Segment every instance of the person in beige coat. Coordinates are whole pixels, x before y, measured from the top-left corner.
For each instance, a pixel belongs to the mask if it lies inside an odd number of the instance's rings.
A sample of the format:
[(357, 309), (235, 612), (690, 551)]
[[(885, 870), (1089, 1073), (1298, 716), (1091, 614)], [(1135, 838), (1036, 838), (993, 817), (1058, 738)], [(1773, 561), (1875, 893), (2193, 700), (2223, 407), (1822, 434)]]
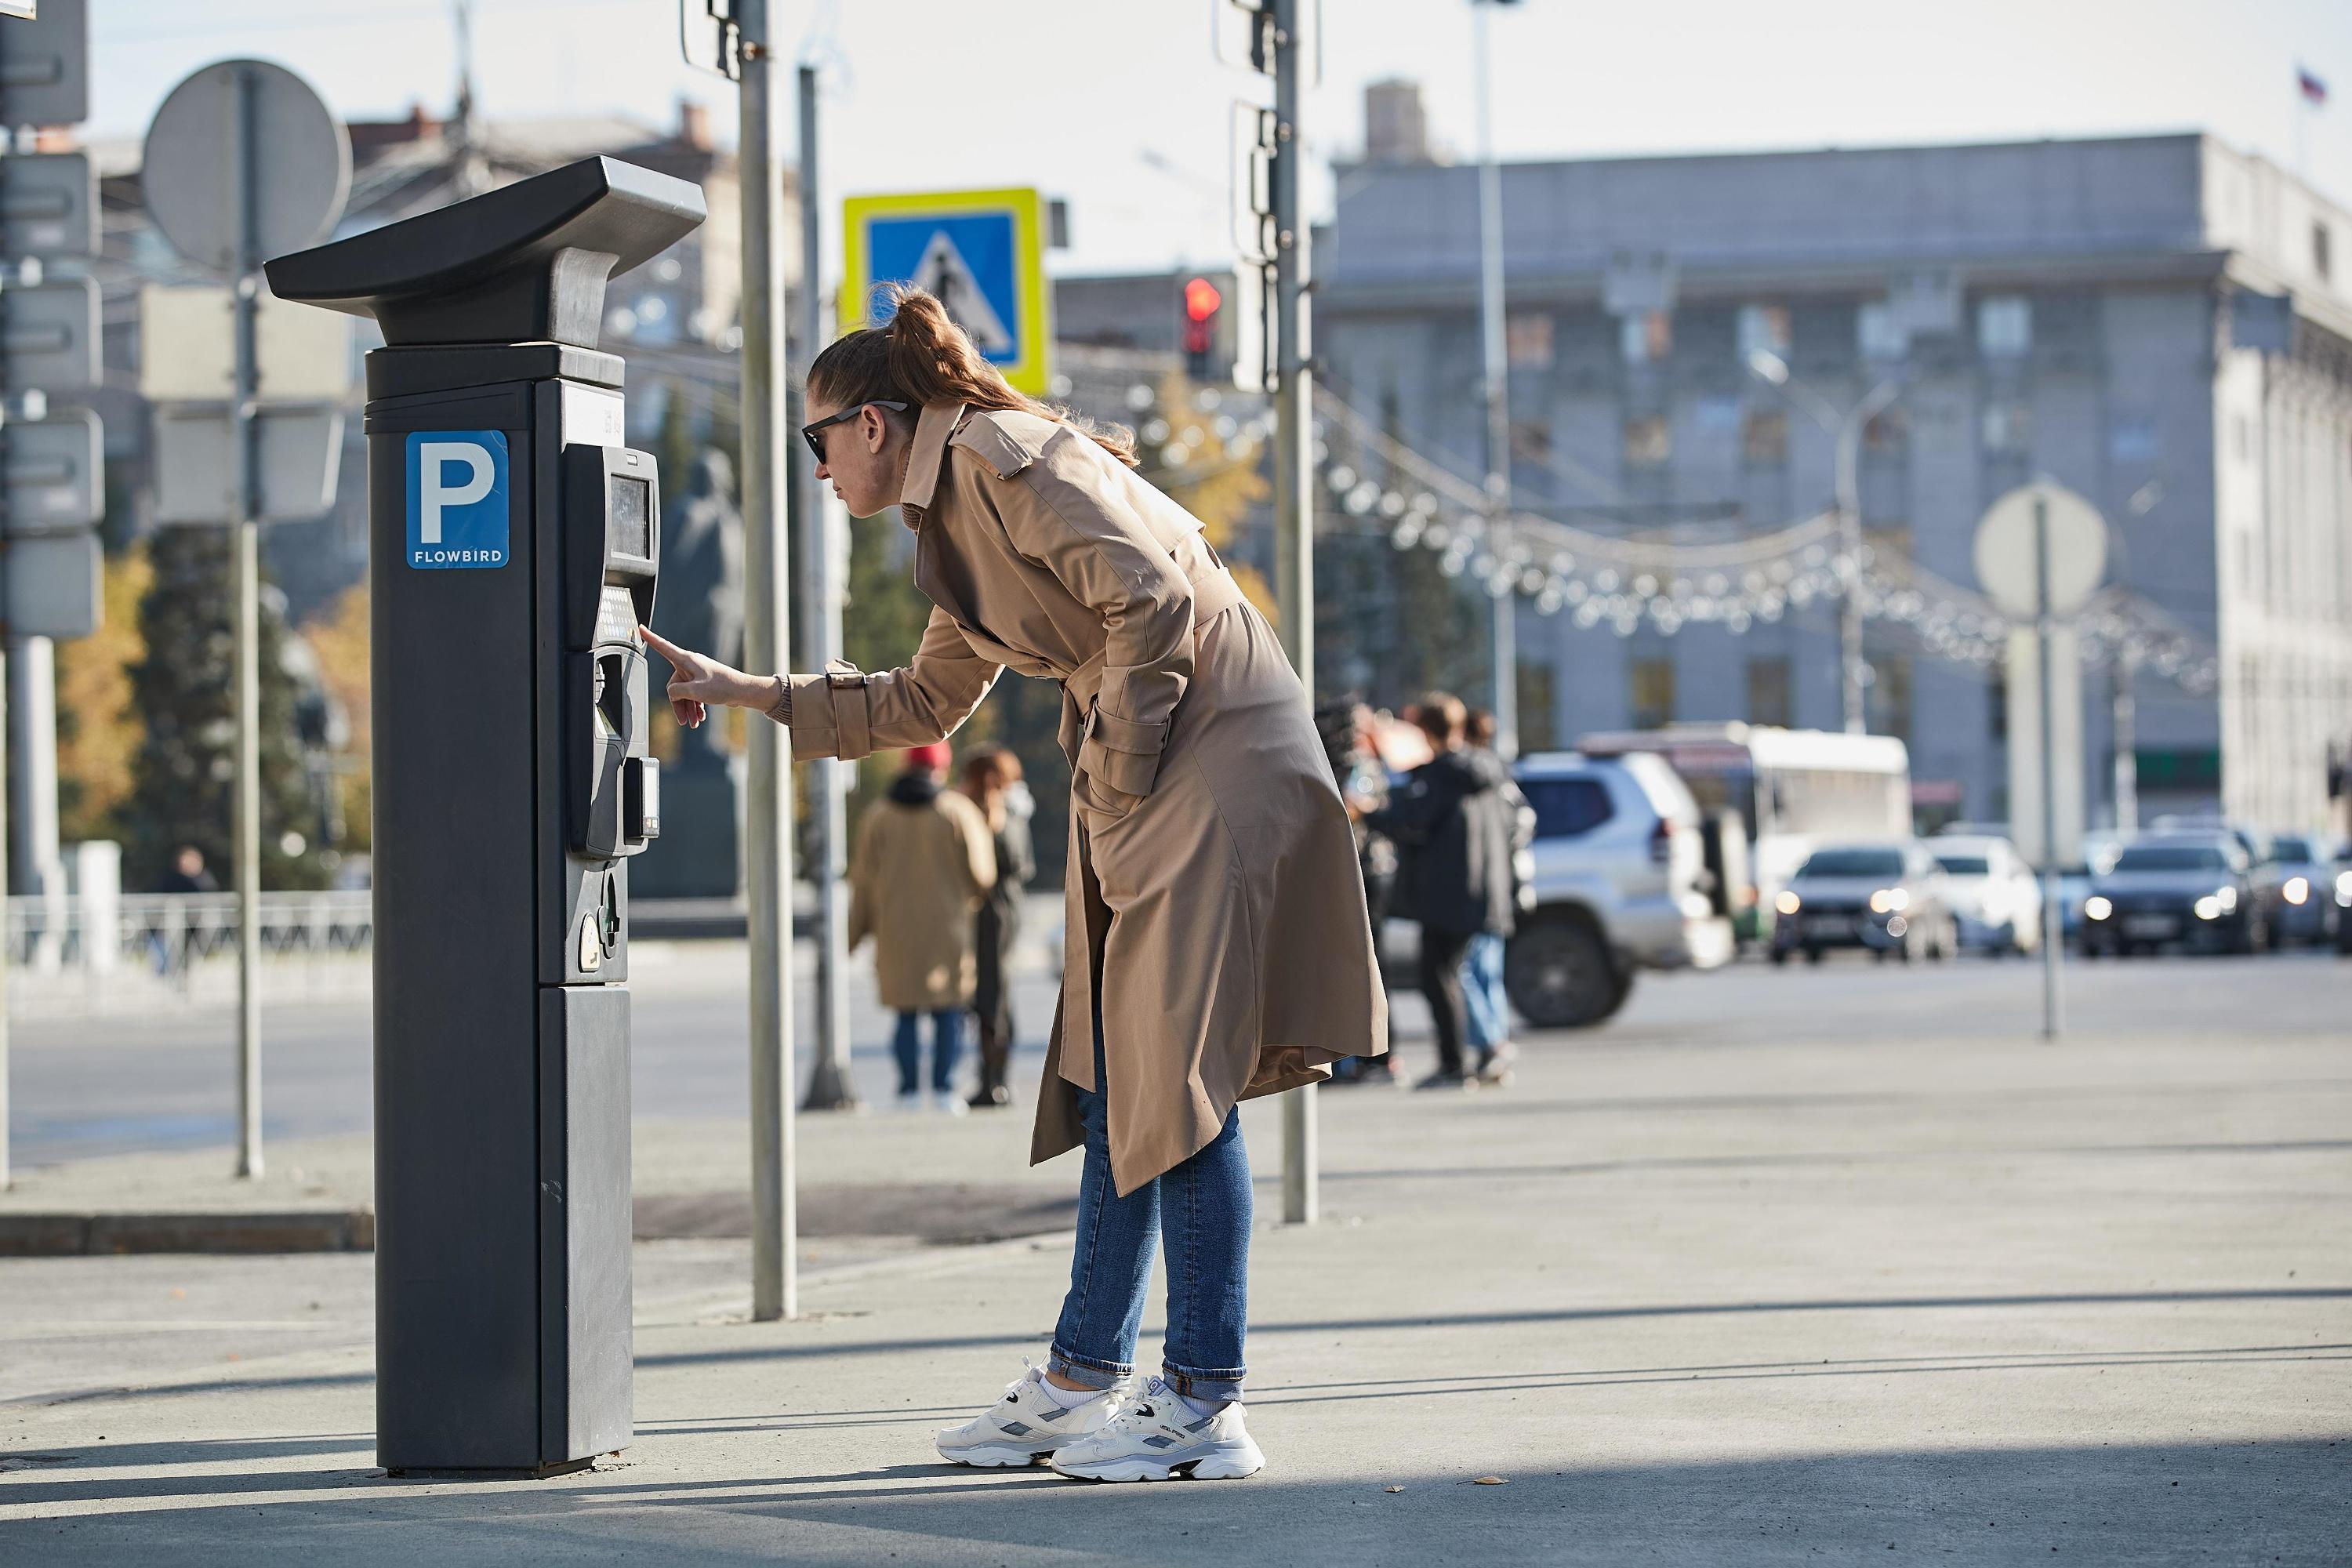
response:
[[(943, 1456), (974, 1465), (1051, 1461), (1061, 1473), (1108, 1479), (1251, 1475), (1264, 1461), (1241, 1423), (1250, 1184), (1235, 1103), (1326, 1078), (1334, 1059), (1385, 1052), (1387, 1019), (1350, 826), (1302, 689), (1272, 629), (1244, 597), (1192, 516), (1137, 476), (1124, 432), (1103, 432), (1013, 391), (929, 294), (899, 290), (887, 323), (845, 333), (810, 369), (804, 435), (852, 515), (871, 517), (895, 503), (914, 536), (914, 580), (936, 607), (909, 664), (890, 671), (751, 676), (646, 635), (675, 668), (668, 696), (688, 724), (715, 703), (751, 708), (789, 725), (794, 758), (847, 757), (936, 740), (957, 730), (1006, 667), (1062, 687), (1061, 744), (1073, 770), (1063, 986), (1039, 1096), (1032, 1161), (1083, 1146), (1077, 1254), (1046, 1367), (1023, 1376), (990, 1411), (938, 1438)], [(1129, 1387), (1155, 1237), (1168, 1262), (1168, 1335), (1161, 1375)]]
[(846, 940), (851, 950), (873, 936), (878, 1000), (898, 1014), (894, 1042), (901, 1107), (919, 1105), (921, 1087), (919, 1021), (928, 1014), (932, 1023), (932, 1093), (934, 1109), (960, 1116), (968, 1109), (954, 1091), (953, 1078), (978, 978), (974, 918), (981, 900), (994, 887), (997, 874), (992, 837), (982, 810), (965, 795), (942, 788), (951, 755), (945, 741), (908, 750), (905, 769), (885, 797), (864, 814), (849, 866), (851, 902)]

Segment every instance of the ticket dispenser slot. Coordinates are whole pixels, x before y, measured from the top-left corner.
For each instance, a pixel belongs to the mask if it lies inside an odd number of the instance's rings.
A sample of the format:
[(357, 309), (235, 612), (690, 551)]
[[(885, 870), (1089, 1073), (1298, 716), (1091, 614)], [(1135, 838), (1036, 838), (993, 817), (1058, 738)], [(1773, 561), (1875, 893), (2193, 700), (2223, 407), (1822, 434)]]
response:
[(659, 835), (658, 762), (649, 755), (649, 669), (635, 631), (651, 615), (659, 547), (657, 467), (652, 455), (623, 447), (582, 445), (565, 448), (562, 480), (565, 655), (568, 671), (564, 752), (566, 830), (572, 853), (594, 859), (619, 859), (640, 853)]

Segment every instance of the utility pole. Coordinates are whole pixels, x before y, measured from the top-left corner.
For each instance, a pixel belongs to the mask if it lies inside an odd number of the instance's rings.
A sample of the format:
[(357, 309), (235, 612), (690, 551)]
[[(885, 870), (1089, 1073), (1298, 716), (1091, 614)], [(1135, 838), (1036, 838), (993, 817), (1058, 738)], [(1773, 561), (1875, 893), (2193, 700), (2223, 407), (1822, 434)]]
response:
[[(1311, 705), (1314, 690), (1313, 488), (1309, 230), (1303, 209), (1301, 174), (1307, 148), (1302, 122), (1303, 13), (1315, 0), (1273, 0), (1276, 136), (1272, 173), (1276, 236), (1276, 316), (1278, 361), (1275, 401), (1277, 426), (1275, 449), (1276, 592), (1282, 641)], [(1289, 1092), (1284, 1099), (1283, 1178), (1284, 1220), (1291, 1224), (1313, 1224), (1318, 1210), (1316, 1088), (1311, 1082)]]
[(2136, 737), (2136, 691), (2139, 659), (2128, 650), (2117, 650), (2113, 668), (2114, 692), (2112, 700), (2114, 826), (2118, 834), (2130, 836), (2138, 830)]
[(2052, 605), (2052, 562), (2047, 496), (2037, 491), (2032, 502), (2035, 562), (2035, 622), (2041, 784), (2042, 881), (2042, 952), (2044, 984), (2043, 1040), (2055, 1043), (2063, 1030), (2060, 954), (2063, 944), (2057, 823), (2054, 701), (2053, 658), (2054, 619)]
[[(788, 664), (788, 469), (785, 462), (783, 298), (774, 244), (782, 201), (776, 106), (778, 72), (769, 0), (735, 0), (740, 43), (739, 171), (742, 253), (740, 380), (742, 501), (745, 521), (744, 657), (747, 668), (764, 673)], [(753, 1319), (770, 1321), (797, 1314), (792, 979), (793, 821), (788, 733), (778, 724), (758, 720), (747, 726), (746, 899), (751, 974), (750, 1050)]]
[(1491, 58), (1488, 12), (1509, 0), (1472, 0), (1479, 169), (1480, 322), (1483, 347), (1486, 470), (1485, 483), (1487, 548), (1496, 560), (1496, 581), (1485, 584), (1489, 598), (1491, 709), (1496, 726), (1495, 747), (1507, 761), (1516, 756), (1518, 747), (1516, 615), (1518, 595), (1516, 575), (1507, 553), (1511, 484), (1500, 179), (1492, 131)]
[(235, 486), (230, 524), (235, 588), (236, 754), (233, 837), (238, 934), (238, 1177), (256, 1180), (264, 1173), (261, 1126), (260, 1022), (257, 988), (259, 845), (258, 551), (260, 497), (258, 461), (257, 321), (261, 262), (256, 230), (260, 196), (256, 110), (259, 89), (250, 66), (238, 65), (230, 155), (238, 237), (233, 282), (235, 384), (230, 422)]
[[(802, 1109), (808, 1110), (859, 1110), (849, 1067), (845, 784), (851, 764), (824, 758), (806, 764), (814, 830), (811, 875), (816, 898), (816, 1054)], [(843, 655), (842, 590), (835, 545), (835, 515), (808, 456), (794, 451), (794, 527), (810, 626), (804, 636), (810, 668), (822, 670)], [(818, 74), (815, 66), (803, 63), (797, 71), (799, 121), (798, 196), (803, 273), (797, 321), (797, 385), (787, 400), (793, 426), (804, 422), (805, 376), (823, 338), (820, 186), (818, 177)]]

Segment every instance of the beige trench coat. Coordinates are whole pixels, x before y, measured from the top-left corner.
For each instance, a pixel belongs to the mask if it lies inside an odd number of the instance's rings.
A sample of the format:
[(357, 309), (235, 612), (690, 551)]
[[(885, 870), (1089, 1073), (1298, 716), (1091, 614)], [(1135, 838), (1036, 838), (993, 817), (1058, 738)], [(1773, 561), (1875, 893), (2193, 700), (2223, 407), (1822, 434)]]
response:
[(973, 919), (981, 898), (996, 880), (994, 845), (983, 813), (967, 796), (943, 789), (933, 798), (919, 805), (887, 798), (866, 811), (849, 868), (851, 900), (847, 942), (853, 949), (873, 935), (877, 988), (883, 1006), (899, 1011), (932, 1011), (970, 1006), (978, 982)]
[(1033, 1163), (1080, 1145), (1076, 1089), (1091, 1087), (1097, 996), (1105, 1040), (1112, 1174), (1122, 1195), (1183, 1161), (1216, 1135), (1235, 1101), (1328, 1078), (1331, 1060), (1386, 1050), (1387, 1017), (1351, 831), (1303, 691), (1269, 626), (1245, 601), (1190, 515), (1077, 430), (1029, 414), (930, 405), (919, 413), (900, 504), (917, 535), (915, 580), (936, 607), (910, 664), (882, 674), (845, 667), (790, 678), (793, 757), (845, 757), (928, 742), (952, 732), (977, 706), (1003, 666), (1063, 685), (1062, 745), (1073, 767), (1064, 983), (1039, 1099)]

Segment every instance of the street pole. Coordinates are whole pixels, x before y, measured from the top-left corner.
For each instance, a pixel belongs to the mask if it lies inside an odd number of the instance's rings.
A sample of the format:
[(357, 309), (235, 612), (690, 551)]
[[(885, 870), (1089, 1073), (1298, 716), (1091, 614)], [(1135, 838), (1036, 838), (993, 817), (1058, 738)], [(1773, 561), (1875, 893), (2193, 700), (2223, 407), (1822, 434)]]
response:
[[(11, 1184), (9, 1130), (11, 1063), (7, 1004), (7, 983), (10, 956), (5, 918), (7, 880), (7, 761), (5, 745), (0, 745), (0, 1191), (5, 1191)], [(5, 622), (6, 549), (5, 491), (0, 489), (0, 623)], [(5, 733), (7, 697), (7, 663), (6, 638), (0, 635), (0, 736)], [(5, 426), (0, 426), (0, 461), (5, 457)]]
[(235, 586), (236, 751), (233, 841), (238, 932), (238, 1152), (236, 1175), (254, 1180), (265, 1173), (261, 1128), (260, 1022), (257, 988), (259, 846), (258, 542), (260, 505), (256, 400), (257, 395), (257, 331), (259, 258), (256, 239), (258, 196), (256, 164), (258, 150), (254, 121), (258, 89), (250, 69), (240, 67), (231, 153), (238, 226), (236, 272), (233, 290), (236, 377), (230, 423), (236, 480), (230, 528)]
[(2116, 831), (2127, 837), (2138, 829), (2136, 742), (2136, 689), (2138, 660), (2134, 655), (2119, 651), (2115, 660), (2112, 728), (2114, 751), (2113, 784)]
[(1863, 532), (1858, 476), (1859, 445), (1870, 421), (1885, 409), (1900, 392), (1900, 383), (1891, 378), (1880, 383), (1840, 422), (1836, 429), (1835, 479), (1843, 560), (1840, 634), (1843, 729), (1849, 734), (1867, 733), (1864, 620), (1861, 602)]
[[(1486, 472), (1485, 480), (1486, 542), (1499, 574), (1511, 569), (1507, 553), (1510, 494), (1509, 422), (1499, 167), (1493, 142), (1489, 12), (1495, 0), (1472, 0), (1479, 171), (1480, 322), (1483, 346)], [(1495, 749), (1508, 761), (1518, 750), (1516, 632), (1517, 589), (1516, 574), (1499, 591), (1488, 583), (1490, 647), (1490, 710), (1495, 719)]]
[[(777, 72), (769, 0), (736, 0), (741, 43), (739, 157), (742, 254), (740, 395), (742, 503), (745, 521), (744, 658), (747, 668), (765, 674), (788, 665), (786, 479), (782, 289), (773, 245), (782, 201), (776, 102)], [(747, 724), (746, 895), (751, 977), (750, 1022), (753, 1318), (759, 1321), (797, 1314), (791, 935), (792, 818), (787, 732), (774, 722), (755, 717)]]
[(2044, 986), (2042, 1038), (2054, 1043), (2063, 1027), (2060, 985), (2060, 962), (2063, 935), (2060, 905), (2055, 790), (2053, 647), (2053, 619), (2050, 601), (2050, 548), (2046, 498), (2037, 491), (2033, 501), (2036, 587), (2035, 593), (2041, 786), (2042, 926), (2042, 947)]
[[(859, 1108), (849, 1069), (845, 785), (849, 765), (827, 758), (807, 763), (814, 832), (811, 874), (816, 902), (816, 1054), (802, 1109), (808, 1110), (853, 1110)], [(828, 508), (812, 460), (794, 453), (794, 534), (807, 591), (809, 668), (823, 669), (843, 654), (842, 584), (837, 579), (834, 509)], [(823, 333), (821, 229), (818, 172), (818, 79), (815, 66), (803, 64), (797, 71), (799, 122), (798, 201), (802, 253), (802, 285), (796, 319), (798, 385), (787, 398), (794, 426), (803, 421), (806, 373), (820, 347)]]
[[(1311, 705), (1314, 692), (1312, 406), (1309, 283), (1309, 232), (1303, 210), (1301, 168), (1304, 157), (1301, 14), (1314, 0), (1271, 0), (1276, 31), (1276, 151), (1272, 169), (1276, 234), (1276, 324), (1278, 355), (1276, 396), (1276, 595), (1282, 641)], [(1289, 1092), (1283, 1100), (1283, 1212), (1286, 1224), (1314, 1224), (1318, 1213), (1316, 1087), (1311, 1082)]]

